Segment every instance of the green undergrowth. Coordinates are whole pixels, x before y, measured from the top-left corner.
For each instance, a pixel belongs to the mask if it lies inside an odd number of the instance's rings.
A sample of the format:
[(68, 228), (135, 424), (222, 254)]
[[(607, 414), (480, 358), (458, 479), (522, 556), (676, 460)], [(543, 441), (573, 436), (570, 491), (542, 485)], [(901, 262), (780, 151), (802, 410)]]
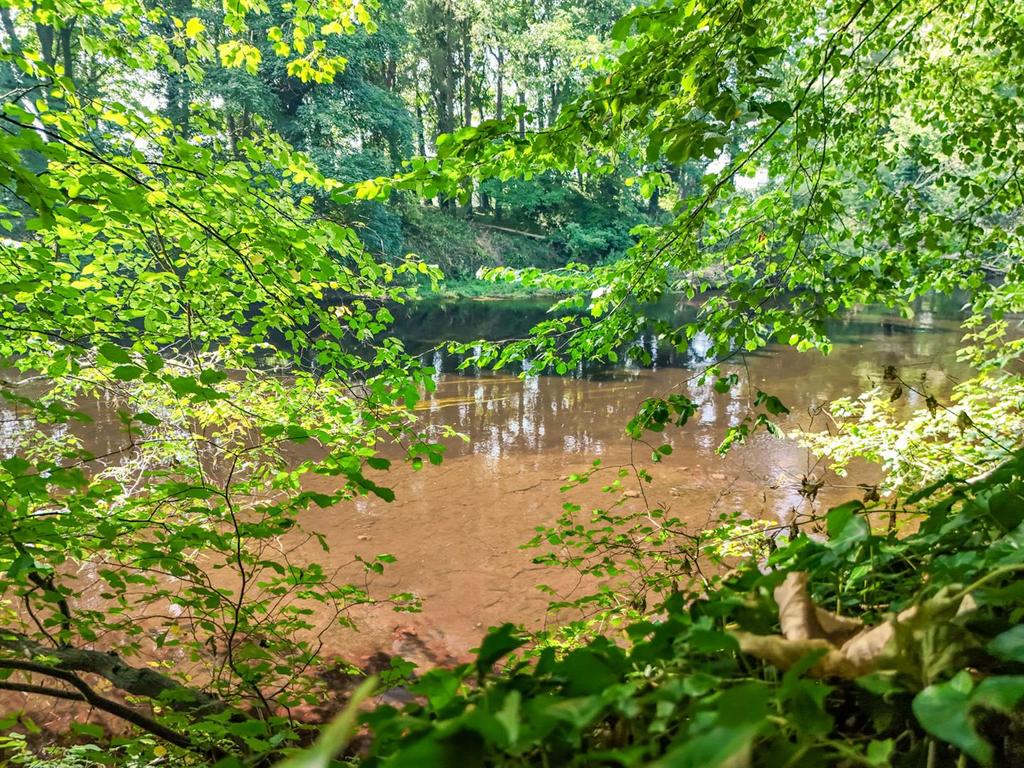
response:
[[(373, 737), (363, 766), (655, 766), (662, 768), (766, 766), (919, 766), (1024, 765), (1024, 579), (1024, 451), (982, 479), (968, 482), (950, 477), (903, 500), (898, 512), (919, 523), (873, 531), (865, 506), (855, 501), (829, 511), (826, 536), (801, 534), (779, 544), (765, 561), (745, 563), (700, 591), (673, 594), (650, 618), (628, 626), (621, 637), (600, 636), (573, 650), (536, 649), (510, 624), (492, 631), (482, 643), (476, 663), (429, 671), (411, 686), (418, 699), (401, 709), (386, 704), (364, 715)], [(792, 614), (780, 623), (780, 587), (791, 574), (806, 574), (813, 606), (878, 627), (889, 624), (854, 676), (822, 671), (825, 658), (839, 649), (794, 638)], [(771, 653), (742, 652), (741, 641), (752, 637), (773, 648)]]
[[(469, 220), (463, 216), (424, 206), (408, 205), (404, 209), (403, 251), (413, 253), (431, 264), (436, 264), (456, 285), (464, 283), (485, 285), (473, 277), (479, 268), (500, 265), (515, 267), (540, 266), (548, 268), (560, 265), (564, 259), (550, 240), (516, 234), (514, 228), (518, 225), (499, 223), (506, 231), (489, 226), (486, 222)], [(492, 294), (496, 287), (488, 289)]]
[(426, 297), (436, 296), (444, 298), (489, 299), (526, 298), (541, 296), (556, 296), (555, 292), (539, 289), (527, 288), (519, 285), (506, 283), (497, 283), (471, 277), (445, 280), (439, 283), (437, 291), (422, 293)]

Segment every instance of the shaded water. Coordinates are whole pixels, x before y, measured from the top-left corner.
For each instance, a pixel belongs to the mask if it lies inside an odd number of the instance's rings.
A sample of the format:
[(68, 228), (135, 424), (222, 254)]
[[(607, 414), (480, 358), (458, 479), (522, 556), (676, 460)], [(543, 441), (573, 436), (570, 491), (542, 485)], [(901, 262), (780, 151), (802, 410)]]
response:
[[(732, 510), (767, 519), (783, 519), (804, 500), (798, 492), (802, 475), (823, 475), (814, 458), (792, 441), (759, 432), (724, 459), (714, 452), (728, 429), (743, 419), (758, 388), (778, 396), (793, 412), (781, 425), (788, 431), (825, 428), (825, 417), (815, 410), (837, 397), (855, 395), (880, 383), (885, 366), (895, 365), (906, 380), (923, 382), (922, 388), (942, 394), (962, 372), (952, 362), (960, 337), (955, 303), (930, 300), (921, 304), (912, 322), (868, 309), (833, 323), (834, 352), (827, 358), (781, 346), (736, 358), (721, 369), (740, 374), (741, 386), (722, 396), (696, 381), (693, 374), (705, 365), (700, 337), (686, 355), (659, 350), (651, 339), (641, 339), (656, 361), (650, 369), (622, 367), (559, 377), (452, 371), (458, 362), (431, 348), (445, 338), (518, 336), (544, 312), (544, 302), (500, 301), (418, 305), (398, 327), (412, 350), (425, 350), (437, 372), (437, 389), (419, 407), (430, 425), (453, 427), (467, 436), (467, 442), (451, 441), (444, 464), (417, 472), (398, 466), (377, 481), (394, 488), (397, 498), (391, 505), (370, 497), (341, 508), (311, 512), (307, 524), (326, 533), (337, 562), (387, 551), (399, 558), (374, 584), (374, 591), (412, 591), (424, 600), (423, 614), (403, 617), (378, 608), (360, 614), (362, 633), (356, 638), (339, 638), (340, 649), (379, 647), (410, 654), (409, 642), (424, 643), (460, 658), (488, 626), (505, 621), (541, 622), (549, 598), (535, 589), (539, 583), (551, 584), (565, 597), (579, 587), (575, 576), (530, 563), (538, 551), (519, 549), (539, 525), (554, 522), (566, 500), (581, 504), (584, 510), (609, 502), (596, 481), (567, 493), (559, 493), (565, 477), (586, 467), (597, 457), (608, 467), (636, 462), (650, 471), (655, 481), (646, 488), (646, 499), (697, 528)], [(673, 444), (672, 455), (657, 465), (649, 461), (649, 449), (637, 450), (623, 434), (624, 425), (644, 398), (679, 391), (700, 404), (696, 417), (682, 430), (671, 430), (656, 441)], [(872, 468), (861, 468), (846, 479), (829, 478), (816, 503), (825, 507), (864, 492), (855, 484), (876, 479)], [(906, 395), (910, 407), (923, 407), (923, 398), (911, 392)]]

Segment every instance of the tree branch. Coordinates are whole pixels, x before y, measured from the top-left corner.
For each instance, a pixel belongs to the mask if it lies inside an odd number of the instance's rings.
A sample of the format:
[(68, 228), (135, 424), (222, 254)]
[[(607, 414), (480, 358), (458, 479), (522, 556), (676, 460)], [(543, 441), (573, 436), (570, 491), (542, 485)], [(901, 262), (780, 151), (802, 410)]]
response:
[(7, 681), (0, 681), (0, 690), (5, 690), (24, 693), (44, 695), (53, 698), (57, 698), (83, 702), (87, 699), (80, 693), (46, 686), (20, 683)]
[(9, 669), (37, 674), (60, 680), (79, 690), (78, 696), (70, 692), (43, 686), (3, 682), (2, 687), (12, 689), (12, 685), (25, 692), (40, 693), (65, 699), (81, 700), (102, 711), (106, 712), (174, 745), (192, 751), (209, 755), (217, 759), (226, 757), (228, 753), (216, 746), (198, 746), (186, 735), (170, 728), (126, 705), (100, 695), (74, 672), (40, 663), (15, 659), (2, 659), (0, 663), (0, 669)]
[[(206, 693), (183, 685), (177, 681), (152, 669), (134, 667), (125, 663), (116, 653), (70, 647), (60, 647), (56, 648), (40, 645), (17, 633), (6, 631), (0, 634), (0, 646), (10, 649), (27, 658), (44, 658), (56, 660), (51, 669), (63, 672), (82, 672), (100, 675), (125, 693), (153, 699), (176, 711), (221, 712), (228, 708), (224, 702)], [(0, 658), (0, 666), (8, 662)]]

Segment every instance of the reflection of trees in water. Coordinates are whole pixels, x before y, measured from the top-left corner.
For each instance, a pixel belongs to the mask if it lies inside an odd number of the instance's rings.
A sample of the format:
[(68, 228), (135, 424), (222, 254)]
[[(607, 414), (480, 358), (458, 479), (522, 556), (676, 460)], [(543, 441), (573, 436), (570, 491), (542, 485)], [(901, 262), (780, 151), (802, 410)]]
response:
[[(525, 336), (536, 323), (548, 317), (547, 312), (553, 300), (545, 297), (491, 300), (426, 300), (395, 308), (396, 321), (394, 331), (413, 353), (431, 349), (446, 341), (468, 342), (477, 339), (495, 340)], [(825, 331), (837, 343), (850, 343), (868, 336), (927, 336), (929, 330), (945, 332), (962, 318), (963, 297), (931, 294), (918, 298), (913, 304), (914, 318), (899, 318), (880, 307), (859, 307), (827, 322)], [(691, 341), (689, 350), (683, 353), (659, 343), (655, 335), (645, 332), (635, 342), (652, 354), (655, 366), (685, 366), (706, 355), (711, 340), (699, 333)], [(644, 308), (645, 314), (653, 319), (670, 319), (680, 324), (693, 320), (696, 315), (696, 307), (681, 302), (679, 297), (670, 295), (654, 306)], [(597, 367), (581, 371), (580, 375), (597, 373)]]
[(488, 301), (421, 301), (396, 310), (395, 334), (404, 340), (410, 350), (416, 353), (420, 350), (431, 348), (445, 341), (467, 342), (477, 339), (495, 340), (526, 335), (532, 326), (543, 319), (551, 302), (549, 298)]
[[(946, 374), (959, 333), (955, 322), (933, 323), (931, 329), (886, 332), (882, 314), (861, 311), (855, 321), (846, 321), (830, 357), (779, 346), (765, 353), (737, 356), (722, 366), (722, 373), (737, 372), (741, 383), (726, 394), (715, 394), (709, 381), (701, 383), (694, 374), (708, 364), (705, 356), (711, 341), (698, 333), (685, 355), (663, 353), (650, 335), (638, 341), (661, 360), (674, 360), (677, 366), (604, 368), (592, 373), (582, 368), (566, 376), (533, 376), (521, 378), (512, 373), (475, 371), (470, 375), (440, 373), (457, 369), (457, 362), (438, 349), (430, 353), (440, 385), (424, 404), (432, 424), (449, 426), (471, 437), (468, 447), (452, 446), (455, 452), (465, 451), (498, 459), (512, 454), (555, 449), (595, 457), (606, 453), (610, 444), (622, 442), (622, 426), (644, 398), (679, 390), (699, 404), (697, 415), (683, 432), (674, 431), (667, 437), (688, 441), (692, 448), (711, 455), (727, 428), (744, 420), (758, 389), (768, 388), (799, 416), (836, 398), (855, 395), (880, 383), (884, 367), (898, 361), (907, 378), (925, 376), (925, 389), (941, 392), (948, 388)], [(905, 400), (912, 407), (920, 398), (912, 393)]]

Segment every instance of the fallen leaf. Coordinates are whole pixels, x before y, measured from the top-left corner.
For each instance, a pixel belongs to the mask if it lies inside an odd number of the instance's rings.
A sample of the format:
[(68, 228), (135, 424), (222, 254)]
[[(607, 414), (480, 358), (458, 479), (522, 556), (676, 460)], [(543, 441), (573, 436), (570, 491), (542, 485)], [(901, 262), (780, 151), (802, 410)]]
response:
[[(814, 604), (808, 591), (808, 573), (791, 571), (774, 592), (782, 635), (760, 635), (739, 631), (732, 632), (742, 651), (768, 662), (785, 671), (813, 652), (821, 656), (808, 672), (811, 676), (853, 679), (881, 670), (915, 666), (921, 643), (940, 644), (934, 650), (949, 654), (958, 654), (964, 646), (960, 639), (951, 634), (950, 619), (975, 609), (976, 605), (970, 594), (958, 602), (951, 600), (952, 590), (943, 590), (918, 606), (913, 606), (875, 626), (866, 626), (858, 619), (829, 612)], [(939, 637), (932, 627), (945, 628)]]

